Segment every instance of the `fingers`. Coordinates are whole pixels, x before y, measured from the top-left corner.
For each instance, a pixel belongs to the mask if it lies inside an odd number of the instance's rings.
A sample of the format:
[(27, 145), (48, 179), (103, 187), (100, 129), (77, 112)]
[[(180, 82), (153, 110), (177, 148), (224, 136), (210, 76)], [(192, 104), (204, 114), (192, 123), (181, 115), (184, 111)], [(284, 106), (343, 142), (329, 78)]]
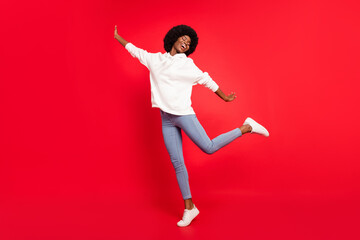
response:
[(114, 35), (114, 39), (118, 33), (117, 30), (117, 25), (115, 25)]
[(231, 93), (228, 97), (229, 100), (227, 101), (233, 101), (236, 97), (235, 93), (236, 94), (235, 92), (231, 92)]

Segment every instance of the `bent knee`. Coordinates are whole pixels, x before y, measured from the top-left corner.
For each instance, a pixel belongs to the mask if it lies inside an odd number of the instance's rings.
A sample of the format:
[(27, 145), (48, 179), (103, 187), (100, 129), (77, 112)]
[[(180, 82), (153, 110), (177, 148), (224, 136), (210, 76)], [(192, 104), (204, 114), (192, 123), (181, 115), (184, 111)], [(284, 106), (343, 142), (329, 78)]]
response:
[(203, 152), (209, 155), (210, 155), (216, 152), (216, 148), (215, 150), (213, 147), (210, 147), (202, 149)]

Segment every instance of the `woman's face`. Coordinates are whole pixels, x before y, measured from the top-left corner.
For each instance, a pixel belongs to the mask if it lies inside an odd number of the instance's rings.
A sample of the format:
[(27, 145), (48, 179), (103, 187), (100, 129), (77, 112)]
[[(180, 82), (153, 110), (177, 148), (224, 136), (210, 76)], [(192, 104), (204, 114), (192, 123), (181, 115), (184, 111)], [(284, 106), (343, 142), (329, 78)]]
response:
[(175, 42), (173, 47), (174, 47), (177, 53), (184, 53), (189, 50), (191, 42), (191, 40), (189, 36), (188, 35), (184, 35), (184, 36), (179, 37), (177, 41)]

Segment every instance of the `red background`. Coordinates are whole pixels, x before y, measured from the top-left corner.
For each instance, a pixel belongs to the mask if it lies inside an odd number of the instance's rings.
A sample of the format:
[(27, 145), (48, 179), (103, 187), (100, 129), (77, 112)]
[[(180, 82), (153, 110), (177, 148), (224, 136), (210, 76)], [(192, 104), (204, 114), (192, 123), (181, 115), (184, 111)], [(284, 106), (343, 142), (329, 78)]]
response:
[[(234, 1), (134, 1), (1, 1), (0, 6), (1, 38), (0, 57), (0, 235), (0, 239), (185, 239), (358, 239), (360, 187), (359, 114), (359, 4), (355, 1)], [(175, 225), (182, 215), (183, 203), (173, 170), (162, 139), (159, 110), (151, 108), (148, 70), (129, 54), (113, 37), (114, 25), (118, 26), (119, 34), (137, 46), (152, 52), (164, 52), (162, 38), (171, 27), (180, 24), (189, 24), (199, 34), (199, 45), (192, 57), (201, 70), (207, 71), (226, 94), (235, 90), (238, 99), (226, 104), (209, 90), (200, 86), (193, 87), (193, 106), (201, 122), (211, 138), (239, 126), (249, 115), (269, 129), (270, 138), (248, 134), (213, 155), (203, 154), (188, 138), (184, 136), (184, 152), (194, 201), (201, 213), (189, 228), (181, 229)]]

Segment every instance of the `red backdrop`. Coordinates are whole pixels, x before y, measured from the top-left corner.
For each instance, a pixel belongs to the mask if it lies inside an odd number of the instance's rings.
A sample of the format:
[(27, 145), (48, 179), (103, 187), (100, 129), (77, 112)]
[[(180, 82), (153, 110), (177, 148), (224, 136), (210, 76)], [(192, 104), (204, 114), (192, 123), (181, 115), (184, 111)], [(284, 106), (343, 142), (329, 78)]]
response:
[[(2, 1), (0, 5), (1, 34), (0, 97), (0, 239), (132, 239), (136, 238), (165, 239), (187, 238), (228, 239), (358, 239), (360, 187), (359, 116), (359, 6), (357, 1), (259, 1), (133, 1), (24, 1), (20, 2)], [(203, 154), (188, 138), (184, 136), (184, 154), (194, 201), (201, 213), (189, 228), (180, 229), (175, 226), (182, 214), (183, 204), (174, 173), (162, 139), (159, 110), (151, 108), (149, 75), (148, 70), (129, 54), (113, 37), (114, 25), (118, 26), (119, 34), (137, 46), (152, 52), (164, 52), (162, 38), (171, 27), (180, 24), (191, 25), (199, 34), (199, 45), (192, 57), (201, 70), (207, 71), (226, 94), (235, 90), (238, 99), (226, 104), (209, 90), (200, 86), (194, 87), (192, 100), (197, 116), (211, 138), (239, 126), (248, 115), (268, 127), (270, 138), (248, 134), (213, 155)]]

